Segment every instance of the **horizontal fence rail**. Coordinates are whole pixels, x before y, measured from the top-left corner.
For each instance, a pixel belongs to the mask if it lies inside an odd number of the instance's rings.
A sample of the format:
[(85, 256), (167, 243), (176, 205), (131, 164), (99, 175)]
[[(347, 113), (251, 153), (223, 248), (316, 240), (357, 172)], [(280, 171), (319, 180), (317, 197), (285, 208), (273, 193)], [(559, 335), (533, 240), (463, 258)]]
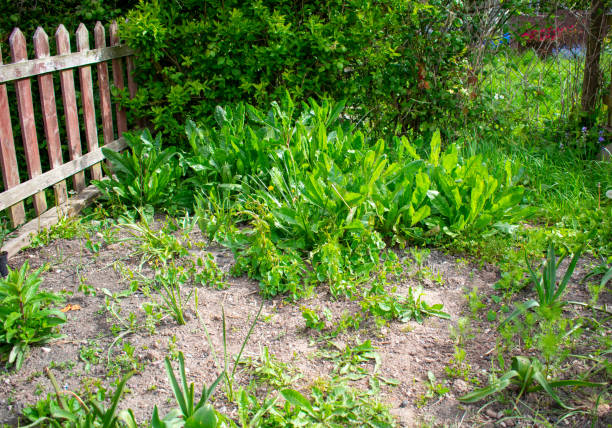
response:
[(31, 60), (23, 63), (14, 63), (4, 65), (0, 71), (0, 83), (5, 83), (20, 79), (72, 68), (95, 64), (114, 59), (129, 56), (135, 54), (134, 50), (126, 46), (115, 46), (90, 50), (83, 52), (77, 52), (69, 54)]
[[(87, 178), (98, 180), (103, 178), (100, 164), (104, 159), (102, 148), (120, 151), (127, 146), (122, 134), (128, 129), (125, 111), (120, 104), (112, 105), (111, 85), (122, 91), (127, 88), (131, 98), (136, 94), (136, 85), (132, 76), (134, 51), (128, 47), (121, 45), (116, 21), (110, 25), (108, 39), (104, 26), (98, 21), (93, 32), (93, 47), (87, 29), (82, 23), (74, 33), (76, 52), (72, 51), (69, 31), (61, 24), (55, 33), (56, 54), (51, 56), (49, 38), (40, 26), (33, 35), (33, 58), (28, 58), (28, 48), (25, 35), (16, 27), (9, 37), (10, 60), (4, 59), (0, 50), (0, 160), (4, 189), (0, 196), (0, 211), (6, 210), (13, 228), (26, 223), (30, 198), (36, 218), (29, 223), (44, 220), (45, 224), (50, 222), (52, 210), (66, 212), (69, 193), (78, 193), (74, 200), (83, 200), (82, 193), (91, 199), (92, 189), (87, 187)], [(54, 203), (47, 203), (49, 188), (53, 188)], [(14, 146), (20, 137), (24, 149)], [(46, 152), (41, 152), (41, 146), (46, 146)], [(27, 173), (27, 180), (19, 181)], [(28, 230), (35, 226), (23, 227)]]

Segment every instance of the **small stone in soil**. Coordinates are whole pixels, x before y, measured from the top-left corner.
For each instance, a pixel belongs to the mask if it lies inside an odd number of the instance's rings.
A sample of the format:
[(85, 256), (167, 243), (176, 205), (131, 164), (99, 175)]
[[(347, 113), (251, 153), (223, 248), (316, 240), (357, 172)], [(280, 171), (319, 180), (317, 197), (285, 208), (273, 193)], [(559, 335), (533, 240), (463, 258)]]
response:
[(492, 409), (488, 408), (487, 410), (486, 408), (485, 414), (491, 418), (497, 419), (497, 417), (498, 413)]
[(468, 383), (461, 379), (457, 379), (453, 382), (452, 386), (457, 395), (463, 395), (470, 391), (471, 387)]

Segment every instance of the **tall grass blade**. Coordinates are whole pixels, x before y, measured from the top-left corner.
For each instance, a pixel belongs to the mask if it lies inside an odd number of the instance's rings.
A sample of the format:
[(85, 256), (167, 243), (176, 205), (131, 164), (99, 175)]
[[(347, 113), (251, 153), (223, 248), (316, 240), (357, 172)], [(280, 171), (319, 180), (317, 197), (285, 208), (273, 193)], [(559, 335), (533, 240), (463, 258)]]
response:
[(187, 406), (183, 392), (177, 381), (172, 368), (169, 357), (165, 357), (165, 365), (166, 369), (170, 382), (173, 393), (180, 408), (183, 414), (187, 414)]
[(575, 269), (577, 263), (582, 253), (583, 249), (582, 246), (574, 255), (567, 269), (563, 278), (558, 287), (557, 291), (553, 297), (553, 301), (559, 298), (562, 294), (566, 288), (569, 281)]

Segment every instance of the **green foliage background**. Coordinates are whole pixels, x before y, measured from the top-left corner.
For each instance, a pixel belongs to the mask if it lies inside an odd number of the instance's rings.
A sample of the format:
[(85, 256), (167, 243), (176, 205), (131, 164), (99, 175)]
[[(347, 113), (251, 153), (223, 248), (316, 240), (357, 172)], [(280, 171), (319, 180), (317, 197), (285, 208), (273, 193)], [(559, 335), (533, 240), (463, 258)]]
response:
[(268, 105), (287, 91), (295, 99), (328, 97), (348, 100), (347, 114), (357, 121), (363, 121), (382, 131), (418, 129), (433, 119), (454, 121), (461, 113), (462, 97), (449, 93), (448, 89), (461, 85), (467, 70), (468, 35), (464, 30), (466, 15), (460, 2), (440, 0), (423, 1), (373, 0), (312, 0), (299, 2), (283, 0), (235, 1), (153, 0), (141, 3), (129, 12), (120, 32), (128, 44), (139, 50), (137, 71), (140, 81), (138, 98), (130, 102), (131, 110), (150, 120), (156, 129), (177, 138), (183, 138), (184, 117), (208, 121), (216, 105), (226, 105), (242, 101), (257, 105)]
[(28, 39), (38, 26), (42, 26), (49, 35), (53, 34), (59, 24), (64, 24), (69, 31), (74, 31), (82, 21), (91, 31), (96, 21), (106, 23), (121, 16), (130, 8), (137, 4), (137, 0), (5, 0), (0, 1), (2, 13), (0, 17), (0, 42), (5, 43), (14, 27), (19, 27)]

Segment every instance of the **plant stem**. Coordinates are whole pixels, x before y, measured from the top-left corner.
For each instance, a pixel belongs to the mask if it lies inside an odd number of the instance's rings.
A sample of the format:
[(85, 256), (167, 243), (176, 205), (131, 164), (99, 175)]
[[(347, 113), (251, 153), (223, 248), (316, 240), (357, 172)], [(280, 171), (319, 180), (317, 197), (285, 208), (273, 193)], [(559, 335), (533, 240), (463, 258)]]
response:
[(569, 301), (566, 303), (570, 304), (582, 306), (584, 307), (608, 314), (608, 315), (612, 315), (612, 312), (608, 310), (604, 307), (599, 307), (592, 305), (588, 303), (576, 301)]

